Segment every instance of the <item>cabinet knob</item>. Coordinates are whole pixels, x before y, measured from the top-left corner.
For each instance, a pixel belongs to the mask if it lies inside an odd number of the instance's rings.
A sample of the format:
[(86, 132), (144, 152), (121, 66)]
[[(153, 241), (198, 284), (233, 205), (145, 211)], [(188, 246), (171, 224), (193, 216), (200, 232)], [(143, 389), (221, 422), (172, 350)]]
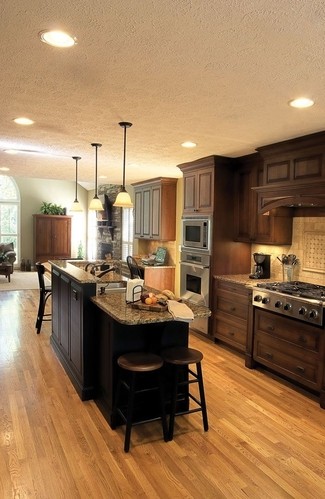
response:
[(305, 368), (301, 366), (296, 366), (296, 371), (301, 373), (305, 373)]
[(266, 352), (265, 356), (267, 357), (265, 358), (272, 359), (273, 358), (273, 354), (269, 352)]

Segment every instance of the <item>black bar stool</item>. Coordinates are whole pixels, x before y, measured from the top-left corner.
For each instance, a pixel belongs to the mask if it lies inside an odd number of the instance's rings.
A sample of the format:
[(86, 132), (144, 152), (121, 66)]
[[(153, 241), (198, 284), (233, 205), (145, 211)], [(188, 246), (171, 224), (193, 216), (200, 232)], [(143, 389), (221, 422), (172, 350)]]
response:
[[(163, 365), (163, 359), (159, 356), (151, 353), (139, 352), (132, 352), (120, 356), (117, 361), (120, 370), (118, 378), (117, 390), (114, 404), (112, 422), (112, 427), (116, 426), (117, 415), (119, 415), (126, 424), (124, 451), (128, 453), (130, 446), (131, 430), (132, 426), (161, 419), (162, 423), (164, 441), (168, 441), (163, 385), (161, 375), (161, 369)], [(142, 394), (146, 394), (159, 390), (160, 402), (160, 410), (158, 415), (144, 419), (135, 419), (134, 414), (136, 411), (135, 401), (136, 395)], [(126, 405), (121, 400), (121, 390), (122, 386), (126, 389), (128, 393)], [(157, 383), (152, 383), (153, 379), (152, 374), (148, 376), (141, 376), (145, 373), (153, 373), (154, 371), (157, 375)], [(144, 406), (149, 409), (151, 405), (151, 400), (148, 396), (147, 401)], [(137, 382), (143, 377), (145, 378), (141, 384)]]
[(41, 330), (42, 322), (44, 321), (48, 321), (52, 320), (51, 313), (45, 313), (45, 307), (48, 299), (52, 293), (52, 289), (51, 286), (46, 286), (44, 277), (45, 269), (44, 265), (39, 262), (35, 264), (37, 270), (39, 285), (39, 304), (36, 323), (37, 334), (39, 334)]
[[(171, 400), (170, 415), (168, 437), (169, 440), (173, 440), (175, 416), (198, 412), (202, 412), (202, 415), (204, 431), (208, 431), (208, 421), (207, 412), (204, 389), (201, 361), (204, 355), (199, 351), (195, 349), (184, 347), (173, 347), (164, 350), (161, 354), (165, 362), (173, 367), (173, 376), (171, 392)], [(177, 403), (179, 398), (184, 400), (184, 390), (181, 395), (180, 390), (181, 386), (187, 388), (186, 395), (196, 403), (197, 407), (177, 410)], [(198, 382), (200, 399), (194, 396), (190, 391), (190, 385)], [(190, 364), (196, 364), (196, 372), (190, 368)]]

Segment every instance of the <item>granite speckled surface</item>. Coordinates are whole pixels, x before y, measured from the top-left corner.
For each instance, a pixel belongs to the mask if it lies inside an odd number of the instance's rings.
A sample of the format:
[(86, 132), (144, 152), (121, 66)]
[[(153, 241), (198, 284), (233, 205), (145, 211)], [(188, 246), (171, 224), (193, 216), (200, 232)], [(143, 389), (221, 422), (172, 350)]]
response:
[[(92, 283), (96, 284), (101, 283), (114, 283), (123, 281), (127, 282), (128, 279), (123, 276), (119, 273), (115, 272), (109, 272), (100, 278), (93, 275), (89, 272), (84, 270), (85, 265), (89, 262), (84, 262), (76, 261), (73, 263), (67, 260), (50, 260), (49, 263), (55, 267), (66, 272), (69, 275), (77, 281), (82, 284)], [(95, 261), (90, 263), (96, 263)]]
[(236, 275), (217, 275), (213, 277), (222, 280), (232, 282), (246, 286), (251, 288), (262, 282), (270, 282), (273, 280), (269, 279), (250, 279), (248, 275), (249, 274), (240, 274)]
[[(160, 312), (154, 312), (132, 308), (132, 304), (126, 304), (126, 296), (124, 292), (112, 292), (109, 294), (99, 295), (91, 298), (92, 302), (111, 317), (120, 323), (129, 325), (146, 324), (171, 321), (174, 320), (172, 316), (168, 311)], [(49, 263), (55, 268), (63, 271), (81, 284), (87, 284), (92, 283), (96, 284), (103, 283), (114, 283), (124, 281), (128, 281), (128, 279), (115, 272), (110, 272), (101, 278), (98, 278), (80, 268), (80, 265), (84, 266), (86, 262), (75, 261), (76, 265), (66, 260), (51, 260)], [(183, 301), (192, 309), (195, 318), (201, 318), (211, 316), (211, 311), (206, 307)], [(147, 290), (158, 294), (159, 291), (146, 287)]]
[[(166, 322), (175, 320), (168, 311), (160, 312), (154, 312), (132, 308), (132, 304), (127, 304), (126, 302), (124, 293), (111, 293), (108, 295), (101, 295), (91, 298), (92, 302), (94, 303), (102, 310), (117, 321), (123, 324), (132, 325)], [(193, 312), (195, 318), (203, 317), (207, 317), (211, 315), (211, 311), (206, 307), (184, 301)]]

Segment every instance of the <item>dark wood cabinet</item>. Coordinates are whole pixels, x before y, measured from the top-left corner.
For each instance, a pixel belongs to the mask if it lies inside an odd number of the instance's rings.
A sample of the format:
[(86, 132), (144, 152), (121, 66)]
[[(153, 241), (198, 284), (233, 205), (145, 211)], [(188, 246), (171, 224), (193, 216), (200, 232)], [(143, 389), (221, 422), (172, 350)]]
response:
[(95, 347), (95, 341), (93, 329), (93, 324), (91, 318), (94, 313), (94, 306), (89, 298), (96, 295), (96, 284), (79, 284), (66, 274), (54, 268), (52, 272), (52, 330), (51, 343), (64, 367), (77, 392), (82, 400), (86, 400), (94, 398), (95, 394), (96, 375), (94, 355)]
[(134, 235), (137, 238), (171, 241), (175, 240), (176, 236), (176, 191), (177, 179), (169, 178), (158, 178), (134, 184), (134, 197), (135, 201), (134, 206), (135, 210)]
[(253, 360), (298, 383), (317, 392), (321, 392), (323, 380), (324, 362), (324, 348), (325, 342), (324, 331), (320, 328), (289, 318), (280, 316), (271, 312), (255, 309), (253, 352)]
[(213, 315), (212, 334), (215, 340), (226, 344), (234, 348), (239, 351), (244, 353), (246, 349), (247, 335), (248, 327), (251, 327), (251, 289), (247, 288), (244, 284), (228, 281), (215, 277), (213, 285), (214, 290), (213, 295)]
[(37, 215), (33, 215), (34, 223), (34, 262), (45, 262), (52, 259), (66, 259), (71, 258), (71, 216), (41, 215), (35, 214)]
[(178, 166), (183, 173), (183, 179), (184, 185), (183, 214), (185, 215), (196, 214), (212, 214), (214, 209), (214, 180), (215, 156), (204, 158), (192, 162), (179, 165)]
[(289, 208), (280, 208), (271, 211), (265, 214), (258, 214), (258, 198), (256, 193), (252, 188), (263, 184), (263, 163), (258, 153), (239, 158), (235, 179), (234, 213), (235, 223), (235, 241), (263, 244), (291, 244), (292, 238), (292, 210)]

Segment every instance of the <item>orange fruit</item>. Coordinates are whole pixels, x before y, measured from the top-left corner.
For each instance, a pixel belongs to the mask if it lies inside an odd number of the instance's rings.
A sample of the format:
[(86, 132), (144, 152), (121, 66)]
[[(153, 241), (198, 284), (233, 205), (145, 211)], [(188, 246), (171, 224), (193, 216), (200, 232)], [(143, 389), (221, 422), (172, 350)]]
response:
[(149, 305), (152, 304), (152, 298), (148, 297), (145, 299), (145, 304)]
[(156, 296), (152, 296), (151, 299), (153, 304), (156, 304), (157, 303), (157, 299)]

